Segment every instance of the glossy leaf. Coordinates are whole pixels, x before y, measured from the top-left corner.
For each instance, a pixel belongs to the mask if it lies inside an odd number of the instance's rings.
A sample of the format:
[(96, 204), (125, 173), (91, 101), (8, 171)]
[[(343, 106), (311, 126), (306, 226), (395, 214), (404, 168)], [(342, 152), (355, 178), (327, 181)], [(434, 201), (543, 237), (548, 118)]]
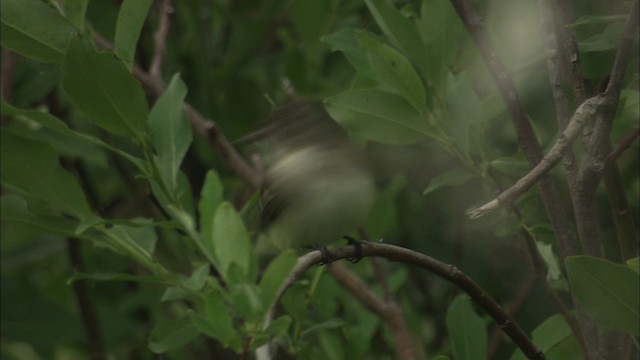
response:
[(67, 21), (51, 7), (38, 0), (1, 0), (0, 5), (0, 37), (2, 46), (24, 56), (38, 61), (59, 63), (63, 61), (74, 31)]
[(325, 100), (327, 110), (334, 119), (349, 131), (360, 138), (390, 144), (412, 144), (427, 139), (429, 135), (429, 128), (425, 119), (403, 98), (392, 93), (378, 90), (368, 89), (345, 92), (329, 98)]
[(190, 125), (184, 114), (183, 106), (183, 102), (188, 89), (176, 73), (173, 77), (169, 85), (153, 107), (149, 115), (149, 127), (151, 131), (153, 143), (158, 156), (159, 163), (162, 179), (167, 186), (170, 192), (176, 193), (177, 188), (177, 179), (180, 166), (192, 141), (192, 134)]
[(48, 144), (19, 137), (4, 129), (1, 134), (0, 148), (2, 152), (1, 171), (1, 180), (4, 185), (19, 189), (50, 204), (54, 208), (79, 219), (93, 215), (83, 192), (75, 178), (67, 171), (62, 168), (59, 164), (57, 155)]
[(640, 281), (640, 274), (626, 266), (613, 263), (604, 259), (587, 256), (574, 256), (566, 259), (566, 263), (569, 280), (572, 291), (587, 313), (603, 326), (607, 328), (626, 332), (636, 336), (640, 335), (640, 309), (639, 293)]
[(63, 74), (63, 87), (75, 105), (95, 124), (114, 134), (133, 136), (139, 140), (143, 139), (148, 115), (148, 109), (145, 96), (140, 85), (129, 72), (123, 63), (108, 53), (99, 53), (81, 39), (77, 38), (71, 42), (65, 62)]
[(134, 60), (136, 46), (150, 7), (152, 0), (124, 0), (119, 10), (116, 28), (115, 39), (115, 52), (118, 57), (124, 61), (130, 69)]
[(455, 357), (458, 360), (485, 358), (487, 353), (487, 331), (483, 320), (474, 311), (470, 300), (465, 296), (459, 296), (450, 305), (447, 313), (446, 322), (453, 346)]

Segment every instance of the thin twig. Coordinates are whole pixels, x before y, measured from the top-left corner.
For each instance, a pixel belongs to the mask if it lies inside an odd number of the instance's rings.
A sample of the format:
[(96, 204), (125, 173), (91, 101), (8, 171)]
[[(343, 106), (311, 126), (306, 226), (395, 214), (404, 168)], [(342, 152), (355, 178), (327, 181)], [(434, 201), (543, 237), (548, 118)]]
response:
[[(404, 248), (387, 244), (364, 242), (362, 246), (363, 256), (383, 257), (396, 262), (400, 262), (413, 265), (429, 271), (454, 284), (466, 293), (474, 302), (488, 313), (495, 321), (498, 326), (504, 331), (529, 359), (545, 359), (543, 352), (535, 345), (531, 341), (526, 334), (500, 306), (497, 302), (486, 293), (480, 286), (454, 266), (439, 261), (423, 254)], [(311, 267), (322, 262), (322, 254), (318, 251), (314, 251), (298, 258), (298, 262), (287, 279), (282, 284), (265, 320), (265, 326), (269, 325), (279, 310), (280, 302), (287, 290)], [(356, 251), (352, 245), (329, 250), (331, 257), (337, 260), (356, 256)], [(260, 350), (268, 352), (268, 347)]]
[(559, 162), (565, 152), (580, 133), (581, 128), (596, 114), (598, 109), (604, 102), (602, 97), (597, 96), (587, 100), (576, 110), (567, 127), (562, 133), (544, 158), (531, 171), (516, 182), (513, 186), (499, 194), (495, 199), (469, 212), (468, 215), (471, 219), (476, 219), (500, 207), (511, 203), (530, 188), (537, 182), (550, 170)]
[(635, 0), (631, 5), (629, 15), (625, 22), (622, 38), (618, 47), (614, 63), (606, 90), (605, 89), (605, 94), (618, 98), (620, 92), (625, 71), (628, 64), (636, 33), (638, 31), (639, 15), (638, 0)]
[(630, 148), (630, 147), (635, 140), (640, 134), (640, 127), (635, 127), (637, 128), (631, 130), (620, 142), (617, 148), (612, 152), (605, 158), (605, 168), (611, 166), (623, 152)]
[(148, 73), (155, 78), (161, 76), (161, 71), (166, 51), (166, 38), (168, 34), (170, 21), (169, 18), (174, 11), (171, 5), (171, 0), (162, 0), (159, 4), (158, 8), (159, 16), (159, 24), (154, 36), (154, 51)]

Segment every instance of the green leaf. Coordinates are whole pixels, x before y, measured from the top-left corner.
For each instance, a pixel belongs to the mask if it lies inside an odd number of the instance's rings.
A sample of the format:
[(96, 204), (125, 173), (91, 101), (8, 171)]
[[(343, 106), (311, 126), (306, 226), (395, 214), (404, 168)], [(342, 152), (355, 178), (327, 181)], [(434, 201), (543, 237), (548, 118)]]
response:
[(92, 231), (88, 231), (81, 234), (76, 234), (75, 230), (78, 225), (78, 221), (65, 216), (43, 213), (36, 213), (29, 209), (25, 200), (15, 195), (3, 195), (0, 199), (1, 208), (0, 215), (3, 223), (7, 224), (12, 223), (25, 225), (44, 234), (51, 234), (78, 238), (92, 241), (96, 244), (106, 246), (108, 245), (104, 238)]
[(197, 291), (201, 290), (204, 286), (209, 275), (210, 271), (210, 263), (203, 263), (195, 267), (191, 275), (188, 279), (184, 281), (184, 286), (190, 290)]
[(237, 264), (242, 270), (245, 275), (248, 274), (252, 251), (248, 233), (242, 220), (233, 208), (228, 202), (224, 202), (218, 208), (214, 216), (213, 227), (213, 242), (215, 254), (221, 266), (220, 270), (225, 278), (229, 275), (229, 270), (232, 263)]
[(291, 271), (296, 264), (297, 260), (297, 256), (293, 251), (289, 250), (282, 253), (270, 263), (265, 271), (260, 283), (259, 288), (263, 304), (269, 305), (273, 302), (278, 291), (284, 280), (289, 276)]
[(368, 58), (371, 68), (375, 74), (375, 79), (383, 84), (392, 91), (403, 97), (408, 101), (421, 113), (427, 112), (426, 98), (425, 91), (420, 78), (407, 58), (395, 49), (387, 45), (371, 39), (365, 36), (359, 36), (358, 38), (363, 50), (367, 52)]
[(369, 89), (345, 92), (329, 98), (325, 100), (327, 110), (334, 119), (349, 131), (360, 138), (390, 144), (410, 144), (425, 140), (429, 135), (429, 128), (426, 121), (406, 100), (399, 96), (385, 91)]
[(112, 152), (126, 159), (136, 166), (139, 170), (143, 170), (144, 166), (141, 160), (101, 140), (96, 137), (79, 132), (72, 129), (64, 122), (51, 114), (38, 110), (18, 109), (3, 101), (0, 101), (0, 111), (3, 115), (23, 117), (35, 122), (51, 132), (55, 132), (61, 143), (73, 144), (79, 141), (87, 144), (99, 146)]
[(79, 33), (84, 30), (86, 12), (89, 0), (65, 0), (64, 5), (66, 16), (69, 21)]
[(361, 39), (367, 38), (371, 41), (379, 41), (374, 34), (364, 30), (346, 28), (332, 34), (322, 37), (321, 40), (329, 45), (332, 51), (342, 51), (349, 62), (360, 74), (369, 79), (376, 79), (376, 75), (371, 67), (367, 54), (361, 47)]
[(258, 293), (258, 289), (256, 285), (247, 283), (240, 284), (235, 284), (231, 292), (231, 299), (234, 309), (240, 313), (248, 322), (258, 321), (262, 320), (266, 312), (268, 305), (263, 303)]
[(418, 30), (415, 24), (401, 13), (386, 0), (365, 0), (366, 4), (381, 30), (392, 45), (403, 52), (422, 73), (427, 63), (427, 50), (419, 35)]
[(204, 184), (202, 188), (199, 205), (200, 221), (200, 233), (205, 246), (214, 254), (213, 235), (212, 231), (215, 211), (223, 201), (223, 187), (219, 176), (215, 170), (209, 170), (205, 177)]
[(482, 119), (482, 104), (477, 94), (473, 88), (468, 76), (464, 73), (460, 73), (455, 76), (447, 72), (446, 80), (445, 78), (447, 111), (443, 118), (438, 119), (439, 124), (452, 136), (456, 146), (462, 150), (464, 154), (469, 158), (472, 151), (470, 144), (472, 138), (484, 136), (483, 132), (474, 131), (477, 125)]
[[(584, 359), (584, 354), (578, 342), (561, 314), (557, 314), (548, 318), (532, 331), (532, 340), (544, 353), (547, 360), (577, 360)], [(512, 356), (510, 360), (525, 360), (526, 358), (518, 348)]]
[(604, 259), (586, 256), (573, 256), (566, 259), (567, 270), (572, 291), (587, 313), (603, 326), (607, 328), (626, 332), (636, 336), (640, 336), (639, 295), (639, 286), (640, 274), (626, 266), (613, 263)]
[(461, 46), (460, 38), (464, 31), (459, 17), (449, 0), (433, 0), (422, 2), (420, 19), (418, 23), (418, 29), (425, 44), (426, 56), (426, 62), (423, 67), (425, 74), (425, 80), (432, 84), (440, 95), (444, 93), (443, 89), (450, 68), (454, 66), (454, 62), (458, 58)]
[(50, 204), (54, 208), (79, 219), (93, 215), (82, 190), (74, 177), (60, 166), (57, 155), (48, 144), (19, 137), (8, 131), (3, 129), (1, 133), (1, 172), (0, 179), (3, 184), (23, 191)]
[(226, 347), (229, 343), (229, 340), (234, 336), (235, 332), (233, 326), (230, 309), (225, 303), (221, 293), (218, 291), (214, 291), (205, 294), (204, 301), (204, 307), (206, 326), (201, 328), (204, 333), (221, 341)]
[(345, 326), (345, 320), (337, 318), (334, 318), (314, 325), (301, 332), (300, 338), (304, 338), (309, 336), (317, 332), (321, 332), (321, 331), (339, 328)]
[(116, 225), (106, 230), (111, 234), (112, 238), (127, 254), (132, 256), (136, 259), (142, 259), (152, 263), (153, 260), (153, 253), (156, 241), (156, 236), (154, 228), (151, 226), (139, 228), (121, 225)]
[(187, 93), (187, 88), (176, 73), (165, 91), (156, 102), (149, 115), (149, 125), (154, 146), (158, 156), (161, 175), (163, 180), (171, 192), (175, 192), (177, 187), (177, 179), (180, 166), (192, 141), (192, 135), (191, 128), (184, 114), (183, 107), (184, 99)]
[(115, 54), (124, 61), (128, 68), (131, 69), (134, 59), (136, 46), (150, 7), (152, 0), (124, 0), (119, 10), (115, 35)]
[(450, 305), (447, 313), (446, 322), (450, 337), (453, 344), (454, 353), (457, 360), (484, 358), (487, 353), (487, 334), (484, 322), (475, 312), (469, 299), (465, 296), (459, 296)]
[(84, 43), (82, 39), (76, 38), (69, 47), (63, 70), (63, 87), (74, 104), (95, 124), (114, 134), (133, 136), (140, 142), (144, 136), (148, 114), (148, 109), (144, 93), (140, 85), (129, 72), (122, 62), (114, 58), (112, 54), (96, 52), (90, 45)]
[(609, 25), (601, 32), (578, 43), (579, 50), (582, 52), (601, 52), (616, 49), (623, 31), (624, 23), (622, 22), (618, 22)]
[(428, 187), (424, 190), (423, 195), (426, 195), (442, 187), (449, 186), (457, 186), (462, 184), (474, 177), (474, 174), (461, 170), (452, 170), (439, 175), (431, 180)]
[(63, 61), (74, 31), (67, 21), (43, 2), (38, 0), (1, 0), (0, 5), (0, 37), (2, 46), (24, 56), (38, 61), (59, 63)]
[(199, 333), (198, 329), (189, 316), (185, 316), (177, 320), (173, 320), (162, 323), (155, 327), (150, 333), (148, 346), (151, 351), (157, 354), (163, 353), (182, 346), (193, 340)]
[(637, 272), (640, 272), (640, 257), (636, 257), (626, 261), (627, 266)]

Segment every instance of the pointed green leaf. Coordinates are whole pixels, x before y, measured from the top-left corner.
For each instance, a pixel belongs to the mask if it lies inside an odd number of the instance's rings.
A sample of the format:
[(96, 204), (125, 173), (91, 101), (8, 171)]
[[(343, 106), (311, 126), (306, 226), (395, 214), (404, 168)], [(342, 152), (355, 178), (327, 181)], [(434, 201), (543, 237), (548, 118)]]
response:
[(81, 39), (77, 38), (71, 42), (65, 62), (63, 73), (63, 87), (73, 102), (92, 122), (110, 132), (120, 135), (133, 136), (140, 141), (144, 135), (148, 114), (148, 109), (144, 93), (140, 85), (129, 72), (123, 63), (108, 53), (99, 53)]
[(574, 256), (566, 258), (566, 263), (569, 280), (572, 291), (587, 313), (603, 326), (609, 329), (624, 331), (635, 336), (640, 335), (640, 304), (639, 297), (640, 275), (628, 267), (608, 261), (604, 259), (587, 256)]
[(213, 240), (213, 235), (212, 231), (215, 211), (223, 201), (223, 190), (222, 183), (216, 171), (214, 170), (209, 170), (206, 175), (200, 198), (199, 206), (200, 220), (200, 232), (205, 246), (214, 254), (212, 238)]
[(153, 0), (124, 0), (119, 10), (116, 28), (115, 39), (115, 52), (118, 57), (124, 61), (130, 69), (134, 60), (136, 46), (151, 4)]
[(487, 353), (487, 331), (483, 320), (474, 311), (470, 300), (465, 296), (459, 296), (450, 304), (447, 314), (446, 322), (448, 331), (452, 341), (455, 357), (458, 360), (485, 358)]
[(229, 270), (232, 263), (238, 265), (245, 275), (247, 275), (252, 252), (248, 233), (242, 220), (233, 208), (231, 204), (224, 202), (218, 208), (214, 216), (213, 227), (213, 243), (216, 257), (220, 264), (222, 273), (225, 277), (229, 276)]
[(334, 119), (349, 131), (360, 138), (390, 144), (410, 144), (425, 140), (429, 137), (429, 128), (425, 119), (403, 98), (392, 93), (371, 89), (365, 89), (341, 93), (325, 100), (327, 110)]
[(24, 56), (38, 61), (59, 63), (63, 61), (74, 31), (68, 22), (53, 9), (42, 1), (36, 0), (1, 0), (0, 5), (0, 37), (2, 46)]
[(199, 329), (206, 334), (217, 339), (227, 347), (229, 341), (234, 335), (234, 331), (233, 324), (229, 307), (225, 303), (222, 295), (218, 290), (204, 294), (204, 318), (205, 324), (199, 324)]
[(184, 99), (187, 93), (187, 88), (176, 73), (165, 91), (156, 102), (149, 115), (149, 125), (155, 149), (158, 155), (160, 170), (163, 180), (171, 192), (176, 191), (178, 171), (192, 140), (192, 135), (191, 128), (184, 114), (183, 107)]
[(89, 0), (65, 0), (64, 5), (66, 16), (69, 21), (75, 28), (78, 32), (82, 32), (84, 29), (86, 12)]

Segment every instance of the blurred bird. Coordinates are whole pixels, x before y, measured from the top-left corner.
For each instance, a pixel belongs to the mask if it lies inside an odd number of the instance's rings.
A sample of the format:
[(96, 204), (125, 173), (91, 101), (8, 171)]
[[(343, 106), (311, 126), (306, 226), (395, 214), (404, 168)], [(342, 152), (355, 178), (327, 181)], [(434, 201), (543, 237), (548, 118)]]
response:
[(258, 253), (276, 253), (288, 248), (298, 248), (311, 245), (326, 245), (338, 240), (364, 223), (372, 205), (375, 194), (374, 180), (360, 149), (350, 142), (345, 131), (328, 114), (321, 103), (307, 100), (296, 100), (278, 109), (272, 115), (268, 127), (241, 141), (259, 142), (261, 161), (265, 169), (260, 201), (261, 225), (264, 235), (258, 244)]

